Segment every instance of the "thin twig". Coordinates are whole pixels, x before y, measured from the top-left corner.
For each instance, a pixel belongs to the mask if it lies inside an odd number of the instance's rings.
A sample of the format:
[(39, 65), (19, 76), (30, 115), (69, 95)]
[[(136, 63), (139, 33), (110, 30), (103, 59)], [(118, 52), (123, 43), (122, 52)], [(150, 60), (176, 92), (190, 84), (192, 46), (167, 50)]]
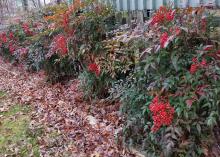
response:
[(13, 73), (15, 72), (10, 71), (5, 68), (1, 66), (0, 67), (0, 68), (8, 72), (9, 73), (13, 74), (13, 75), (17, 76), (19, 74)]

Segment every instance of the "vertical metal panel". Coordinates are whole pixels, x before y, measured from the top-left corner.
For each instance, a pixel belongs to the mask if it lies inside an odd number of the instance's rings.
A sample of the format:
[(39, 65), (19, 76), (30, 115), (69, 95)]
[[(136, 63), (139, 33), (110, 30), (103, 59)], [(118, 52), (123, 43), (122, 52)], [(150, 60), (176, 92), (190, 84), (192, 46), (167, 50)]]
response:
[(165, 3), (164, 5), (168, 5), (173, 8), (179, 7), (178, 6), (178, 0), (165, 0), (164, 4)]
[(159, 7), (163, 5), (163, 0), (155, 0), (156, 2), (156, 9), (161, 8)]
[(192, 7), (196, 7), (200, 6), (200, 0), (189, 0), (189, 5)]
[(123, 8), (122, 6), (123, 9), (121, 10), (126, 11), (128, 10), (128, 0), (122, 0), (122, 4)]
[(174, 5), (174, 8), (177, 8), (179, 4), (179, 0), (175, 0), (173, 1)]
[(186, 8), (188, 4), (188, 0), (179, 0), (178, 5), (178, 7), (182, 8)]
[(138, 10), (143, 10), (144, 8), (144, 4), (143, 0), (138, 0)]
[(145, 10), (146, 8), (147, 10), (147, 0), (144, 0), (143, 4), (144, 3), (143, 5)]
[(172, 6), (172, 8), (178, 7), (178, 0), (167, 0), (167, 5)]
[(135, 10), (139, 9), (138, 8), (138, 1), (136, 0), (135, 3)]
[(154, 10), (157, 9), (157, 1), (156, 0), (152, 0), (152, 5)]
[(203, 2), (201, 3), (205, 5), (210, 1), (208, 0), (201, 0)]
[(113, 0), (113, 7), (115, 7), (116, 9), (117, 5), (116, 0)]
[(130, 1), (132, 0), (128, 0), (127, 4), (128, 6), (128, 10), (132, 10), (131, 9)]
[(163, 5), (167, 5), (167, 0), (163, 0)]
[(136, 9), (135, 6), (135, 1), (137, 0), (130, 0), (130, 8), (131, 10), (135, 10)]
[(110, 1), (111, 1), (111, 4), (116, 7), (117, 10), (120, 11), (138, 10), (151, 9), (157, 9), (161, 6), (164, 5), (168, 5), (172, 4), (176, 9), (176, 7), (183, 8), (184, 8), (188, 6), (194, 7), (198, 7), (202, 4), (207, 4), (211, 2), (212, 3), (216, 5), (220, 6), (220, 0), (109, 0), (104, 0), (105, 2), (107, 1), (107, 3)]
[(121, 10), (120, 1), (122, 0), (116, 0), (116, 7), (117, 11), (120, 11)]
[(116, 0), (111, 0), (111, 5), (112, 3), (113, 8), (116, 8), (117, 4), (116, 6)]
[(211, 4), (215, 6), (218, 6), (218, 1), (220, 0), (204, 0), (205, 2), (205, 4)]
[(147, 9), (153, 9), (153, 1), (155, 0), (147, 0)]
[(220, 0), (217, 0), (217, 4), (220, 8)]

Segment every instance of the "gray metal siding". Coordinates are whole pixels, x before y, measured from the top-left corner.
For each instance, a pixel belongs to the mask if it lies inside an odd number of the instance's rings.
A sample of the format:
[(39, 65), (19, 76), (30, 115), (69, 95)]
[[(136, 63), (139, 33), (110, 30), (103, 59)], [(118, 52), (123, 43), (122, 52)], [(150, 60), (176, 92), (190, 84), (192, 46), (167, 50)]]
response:
[(114, 6), (115, 6), (116, 10), (121, 11), (139, 10), (150, 9), (158, 9), (160, 6), (168, 4), (172, 4), (175, 7), (183, 8), (188, 6), (195, 7), (202, 6), (200, 5), (205, 4), (212, 3), (218, 6), (220, 6), (220, 0), (105, 0), (103, 1), (107, 1), (110, 3)]

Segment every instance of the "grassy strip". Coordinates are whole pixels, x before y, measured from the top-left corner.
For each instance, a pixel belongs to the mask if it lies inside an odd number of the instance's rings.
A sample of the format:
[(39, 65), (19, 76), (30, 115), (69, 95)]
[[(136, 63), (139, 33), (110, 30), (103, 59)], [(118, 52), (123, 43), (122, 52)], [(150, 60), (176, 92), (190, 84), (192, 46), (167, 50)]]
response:
[[(30, 108), (26, 106), (18, 105), (14, 105), (6, 112), (0, 112), (0, 156), (19, 156), (23, 157), (30, 156), (38, 157), (40, 156), (39, 151), (39, 147), (37, 143), (37, 138), (28, 133), (29, 131), (30, 117), (28, 113), (30, 112)], [(0, 98), (4, 97), (5, 93), (4, 92), (0, 92)], [(3, 102), (0, 101), (0, 103), (5, 103)]]

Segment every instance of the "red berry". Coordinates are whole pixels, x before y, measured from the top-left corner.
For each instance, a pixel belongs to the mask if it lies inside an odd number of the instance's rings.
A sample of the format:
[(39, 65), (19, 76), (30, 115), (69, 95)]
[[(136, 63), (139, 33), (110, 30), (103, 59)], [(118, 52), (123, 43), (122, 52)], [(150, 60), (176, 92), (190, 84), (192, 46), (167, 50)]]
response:
[(201, 64), (202, 67), (206, 67), (207, 66), (207, 62), (206, 59), (203, 58)]
[(92, 72), (96, 74), (96, 76), (99, 76), (101, 72), (100, 67), (95, 63), (91, 63), (93, 64), (89, 64), (88, 69), (91, 73)]
[(192, 62), (197, 63), (198, 61), (196, 57), (195, 56), (192, 60)]
[(169, 125), (172, 123), (174, 112), (174, 108), (169, 104), (171, 103), (167, 102), (160, 101), (158, 97), (155, 97), (152, 101), (149, 107), (149, 108), (152, 113), (152, 117), (154, 124), (151, 130), (153, 132), (157, 132), (160, 128), (161, 126), (166, 125), (168, 126)]
[(167, 42), (169, 38), (168, 33), (166, 32), (164, 33), (163, 33), (160, 39), (160, 44), (162, 48), (165, 48)]
[(190, 68), (190, 73), (193, 74), (197, 71), (198, 67), (198, 65), (196, 64), (192, 64)]

